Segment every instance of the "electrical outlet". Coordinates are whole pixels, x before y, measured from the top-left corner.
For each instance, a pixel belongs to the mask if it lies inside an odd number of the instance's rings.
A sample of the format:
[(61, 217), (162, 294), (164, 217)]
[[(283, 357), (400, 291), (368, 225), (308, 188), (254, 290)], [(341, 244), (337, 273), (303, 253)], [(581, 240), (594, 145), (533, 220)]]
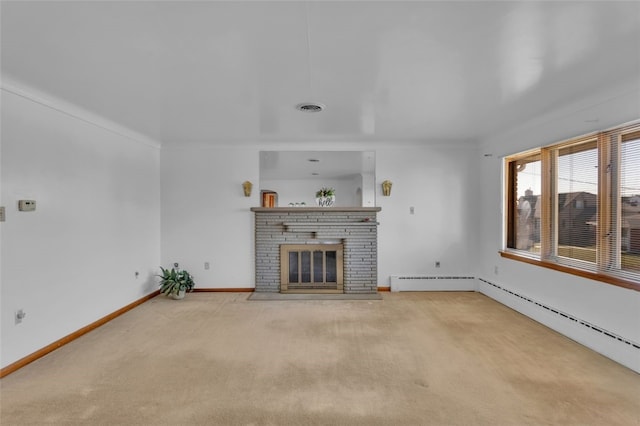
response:
[(409, 210), (411, 215), (414, 215), (415, 214), (415, 210), (414, 206), (410, 206), (410, 209)]
[(205, 270), (209, 270), (210, 268), (210, 263), (208, 262), (204, 262), (204, 268)]
[(15, 325), (20, 324), (26, 315), (26, 313), (22, 310), (24, 309), (20, 309), (15, 312)]
[(135, 278), (138, 279), (140, 274), (137, 270), (135, 273)]
[(18, 203), (18, 207), (19, 211), (25, 212), (30, 211), (35, 211), (36, 209), (36, 201), (34, 200), (19, 200)]
[(4, 222), (5, 220), (5, 207), (0, 207), (0, 222)]
[(436, 261), (435, 263), (435, 267), (438, 268), (442, 265), (441, 264), (440, 261)]
[(497, 275), (498, 275), (498, 266), (496, 266), (498, 265), (494, 266), (494, 274)]

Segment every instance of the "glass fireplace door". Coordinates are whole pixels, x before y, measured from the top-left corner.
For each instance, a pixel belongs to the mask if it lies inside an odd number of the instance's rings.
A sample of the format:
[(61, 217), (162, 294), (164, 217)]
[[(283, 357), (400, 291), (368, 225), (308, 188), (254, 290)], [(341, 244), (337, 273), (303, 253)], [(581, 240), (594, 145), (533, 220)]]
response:
[(313, 290), (313, 292), (322, 292), (322, 290), (329, 290), (333, 292), (342, 292), (343, 287), (342, 278), (342, 260), (343, 250), (341, 244), (322, 244), (306, 245), (281, 245), (281, 291), (300, 292), (307, 290)]

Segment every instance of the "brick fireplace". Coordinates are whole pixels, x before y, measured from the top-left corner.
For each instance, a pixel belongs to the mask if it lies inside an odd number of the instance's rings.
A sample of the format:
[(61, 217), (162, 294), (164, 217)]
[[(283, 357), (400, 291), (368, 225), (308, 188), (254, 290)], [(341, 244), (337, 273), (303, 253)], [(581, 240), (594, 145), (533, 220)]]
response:
[[(255, 250), (256, 292), (314, 292), (377, 293), (377, 213), (380, 207), (331, 207), (327, 208), (303, 207), (260, 208), (256, 207), (251, 209), (255, 214)], [(288, 283), (282, 284), (288, 272), (281, 269), (281, 265), (286, 264), (281, 257), (281, 253), (289, 253), (289, 245), (304, 253), (304, 245), (308, 245), (312, 257), (326, 245), (339, 246), (342, 257), (340, 269), (342, 282), (332, 286), (328, 283), (306, 286), (302, 284), (291, 285)]]

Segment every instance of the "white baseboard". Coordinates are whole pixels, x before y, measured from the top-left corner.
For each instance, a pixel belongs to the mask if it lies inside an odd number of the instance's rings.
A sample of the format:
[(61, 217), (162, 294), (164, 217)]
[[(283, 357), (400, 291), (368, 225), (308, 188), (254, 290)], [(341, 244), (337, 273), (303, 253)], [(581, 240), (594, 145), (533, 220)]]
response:
[(438, 276), (416, 275), (395, 275), (390, 277), (390, 289), (392, 292), (407, 291), (477, 291), (477, 281), (475, 277), (467, 276)]

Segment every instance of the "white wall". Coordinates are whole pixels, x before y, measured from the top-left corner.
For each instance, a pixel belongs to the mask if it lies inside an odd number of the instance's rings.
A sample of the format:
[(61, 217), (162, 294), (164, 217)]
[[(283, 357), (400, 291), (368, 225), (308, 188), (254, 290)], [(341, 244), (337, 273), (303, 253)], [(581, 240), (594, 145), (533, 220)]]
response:
[(358, 186), (361, 190), (361, 193), (359, 198), (360, 204), (364, 207), (376, 207), (375, 174), (373, 173), (364, 173), (359, 175)]
[[(394, 144), (392, 149), (383, 145), (342, 144), (341, 149), (376, 149), (377, 169), (376, 198), (382, 209), (379, 215), (379, 286), (389, 286), (389, 275), (396, 274), (435, 273), (440, 274), (473, 274), (475, 267), (474, 247), (478, 226), (474, 212), (479, 201), (476, 174), (479, 159), (476, 148), (466, 144), (429, 144), (425, 146)], [(268, 146), (261, 145), (215, 148), (196, 146), (179, 148), (170, 146), (162, 149), (162, 261), (167, 267), (176, 262), (194, 273), (197, 288), (251, 288), (255, 287), (254, 266), (253, 213), (248, 209), (259, 205), (259, 190), (255, 186), (251, 198), (243, 197), (241, 183), (246, 180), (258, 182), (259, 151), (267, 149), (282, 149), (281, 145)], [(380, 185), (385, 178), (394, 182), (391, 197), (382, 197)], [(280, 192), (280, 206), (288, 204), (287, 192), (275, 186), (267, 188)], [(311, 150), (336, 149), (332, 146), (320, 145), (307, 147)], [(409, 206), (415, 206), (415, 215), (409, 215)], [(211, 269), (204, 270), (204, 262), (210, 262)], [(441, 262), (441, 269), (433, 267), (436, 260)]]
[[(390, 286), (389, 276), (412, 274), (443, 275), (474, 275), (476, 268), (475, 248), (479, 225), (476, 217), (479, 201), (477, 175), (480, 160), (475, 146), (467, 144), (427, 145), (422, 147), (408, 146), (402, 147), (395, 144), (393, 148), (380, 148), (376, 150), (377, 203), (382, 209), (379, 215), (379, 286)], [(385, 179), (393, 183), (390, 197), (382, 196), (381, 183)], [(436, 260), (440, 262), (440, 268), (435, 267)], [(409, 210), (414, 207), (414, 214)]]
[[(498, 253), (502, 245), (502, 198), (501, 157), (528, 149), (551, 144), (572, 137), (621, 124), (640, 117), (640, 90), (636, 81), (606, 93), (595, 94), (574, 104), (547, 114), (510, 131), (486, 138), (482, 143), (481, 152), (494, 154), (482, 160), (480, 184), (482, 195), (479, 235), (479, 277), (571, 315), (637, 343), (640, 342), (640, 292), (582, 278), (576, 276), (501, 258)], [(542, 309), (528, 311), (527, 314), (578, 341), (640, 372), (640, 357), (638, 351), (625, 344), (616, 345), (609, 338), (602, 340), (593, 333), (583, 335), (582, 330), (562, 330), (560, 326), (549, 320)], [(515, 298), (505, 298), (502, 302), (520, 310), (527, 309)]]
[[(176, 262), (193, 274), (197, 288), (239, 288), (254, 287), (253, 214), (249, 209), (259, 205), (260, 192), (258, 186), (259, 163), (258, 150), (254, 148), (216, 148), (199, 147), (183, 149), (168, 147), (162, 149), (161, 171), (162, 205), (161, 209), (162, 235), (162, 263), (166, 268)], [(254, 184), (251, 198), (243, 195), (242, 182), (248, 180)], [(204, 262), (210, 262), (210, 270), (204, 270)]]
[[(78, 109), (49, 98), (45, 103), (40, 96), (31, 97), (2, 87), (2, 103), (1, 205), (6, 206), (6, 222), (1, 223), (1, 330), (2, 334), (1, 365), (6, 366), (154, 291), (157, 287), (153, 278), (160, 260), (159, 147), (134, 141), (120, 130), (106, 130), (104, 123), (92, 123)], [(37, 200), (36, 212), (19, 212), (17, 206), (20, 199)], [(14, 324), (14, 311), (22, 308), (27, 315), (21, 324)]]

